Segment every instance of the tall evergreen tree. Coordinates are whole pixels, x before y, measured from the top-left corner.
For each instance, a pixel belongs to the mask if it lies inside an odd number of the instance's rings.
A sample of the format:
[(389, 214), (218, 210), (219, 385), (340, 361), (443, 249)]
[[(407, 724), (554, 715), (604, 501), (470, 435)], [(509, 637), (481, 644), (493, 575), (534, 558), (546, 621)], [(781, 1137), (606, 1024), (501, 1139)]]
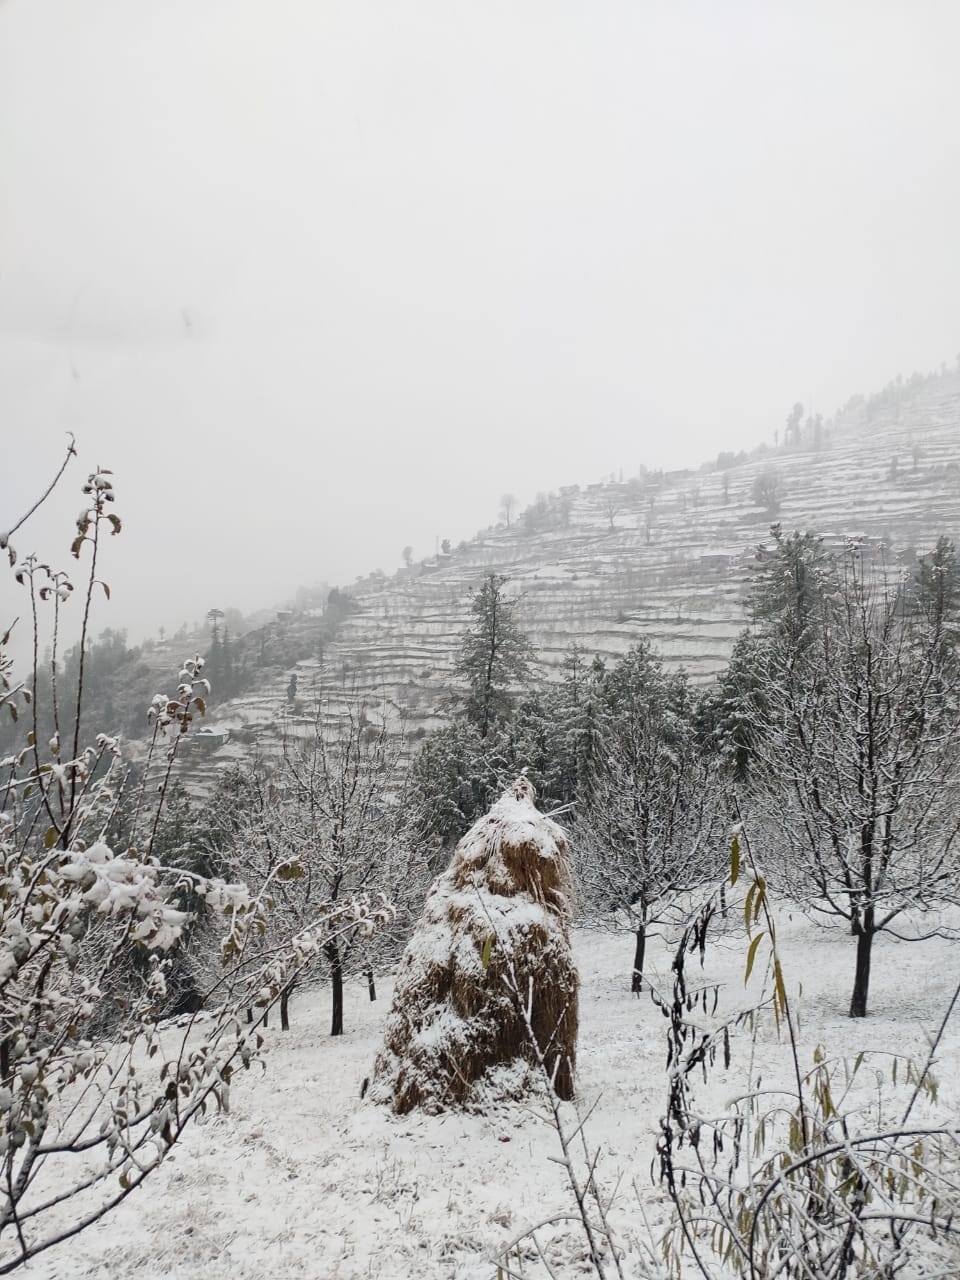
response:
[(958, 617), (960, 611), (960, 572), (954, 544), (942, 535), (930, 554), (920, 558), (915, 577), (914, 590), (917, 609), (926, 620), (930, 635), (930, 642), (936, 646), (941, 660), (952, 665), (960, 640)]
[(514, 705), (513, 689), (530, 677), (533, 658), (531, 645), (516, 619), (516, 602), (506, 596), (504, 589), (507, 579), (491, 572), (471, 601), (472, 623), (463, 633), (459, 657), (455, 669), (457, 675), (465, 682), (466, 690), (459, 700), (467, 717), (476, 727), (481, 738), (486, 738), (493, 727), (507, 719)]

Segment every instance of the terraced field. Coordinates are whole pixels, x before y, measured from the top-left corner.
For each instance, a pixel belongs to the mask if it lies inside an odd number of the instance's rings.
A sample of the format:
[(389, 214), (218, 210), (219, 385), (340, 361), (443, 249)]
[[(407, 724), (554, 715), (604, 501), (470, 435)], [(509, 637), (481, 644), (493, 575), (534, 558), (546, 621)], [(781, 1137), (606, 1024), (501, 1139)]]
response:
[[(887, 558), (910, 560), (914, 551), (928, 549), (941, 532), (960, 541), (960, 373), (946, 373), (870, 409), (860, 405), (824, 427), (817, 441), (771, 451), (734, 467), (640, 476), (631, 481), (568, 489), (541, 505), (539, 514), (490, 529), (452, 551), (402, 570), (389, 579), (376, 575), (347, 587), (358, 608), (341, 626), (334, 643), (322, 644), (319, 619), (307, 614), (283, 614), (260, 635), (260, 644), (297, 656), (260, 683), (259, 691), (211, 708), (214, 723), (232, 732), (225, 746), (191, 753), (192, 785), (203, 786), (223, 764), (257, 751), (268, 756), (278, 751), (282, 736), (312, 733), (314, 691), (350, 687), (365, 696), (371, 721), (383, 717), (415, 734), (440, 724), (461, 631), (468, 622), (470, 597), (486, 572), (504, 574), (548, 680), (573, 642), (610, 658), (620, 654), (640, 637), (647, 637), (670, 664), (683, 665), (698, 682), (720, 670), (745, 619), (744, 604), (759, 544), (769, 539), (770, 513), (759, 507), (752, 494), (758, 473), (773, 467), (779, 476), (781, 496), (777, 518), (785, 528), (813, 529), (835, 544), (852, 535), (883, 542)], [(287, 696), (293, 674), (297, 676), (297, 697)]]

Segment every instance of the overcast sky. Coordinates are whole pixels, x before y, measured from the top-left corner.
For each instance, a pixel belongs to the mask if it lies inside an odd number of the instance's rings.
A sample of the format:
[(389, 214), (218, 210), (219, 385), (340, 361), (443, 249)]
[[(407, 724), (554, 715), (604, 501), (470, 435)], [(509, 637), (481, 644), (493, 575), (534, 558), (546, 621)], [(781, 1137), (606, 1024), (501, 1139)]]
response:
[[(74, 431), (81, 456), (71, 486), (97, 464), (113, 467), (124, 530), (106, 562), (115, 597), (99, 624), (129, 626), (131, 639), (218, 608), (277, 604), (300, 583), (345, 582), (378, 566), (393, 571), (407, 542), (420, 557), (493, 521), (504, 490), (529, 502), (538, 491), (648, 466), (695, 466), (720, 451), (770, 440), (796, 399), (828, 415), (852, 393), (955, 358), (960, 344), (960, 6), (954, 1), (522, 0), (0, 0), (0, 403), (3, 415), (0, 526), (20, 514)], [(42, 521), (19, 545), (62, 554)], [(1, 586), (4, 616), (20, 608), (12, 588)]]

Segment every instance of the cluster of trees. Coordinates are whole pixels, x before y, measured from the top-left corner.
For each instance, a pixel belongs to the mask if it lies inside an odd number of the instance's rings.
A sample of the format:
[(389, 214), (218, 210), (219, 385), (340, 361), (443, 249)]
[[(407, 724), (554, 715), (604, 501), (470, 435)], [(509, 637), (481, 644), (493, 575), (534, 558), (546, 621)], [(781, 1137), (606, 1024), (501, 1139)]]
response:
[(943, 537), (908, 578), (886, 563), (881, 548), (870, 554), (856, 542), (833, 556), (810, 533), (787, 536), (775, 527), (775, 551), (763, 568), (753, 600), (757, 624), (742, 636), (716, 700), (718, 742), (742, 790), (754, 825), (781, 856), (781, 876), (786, 886), (819, 915), (844, 921), (856, 940), (856, 964), (850, 1016), (866, 1015), (873, 941), (882, 931), (917, 937), (939, 928), (938, 909), (956, 901), (958, 882), (958, 784), (960, 780), (959, 579), (954, 547)]
[(960, 578), (953, 545), (944, 539), (908, 573), (885, 562), (882, 549), (853, 544), (832, 555), (812, 533), (788, 535), (774, 525), (772, 547), (759, 563), (751, 605), (753, 623), (740, 637), (726, 672), (710, 687), (692, 688), (682, 671), (669, 671), (645, 640), (612, 664), (571, 648), (557, 682), (536, 682), (533, 656), (502, 578), (490, 575), (476, 594), (456, 668), (460, 683), (451, 724), (428, 738), (412, 767), (411, 782), (419, 838), (431, 848), (433, 866), (443, 861), (458, 838), (520, 769), (526, 769), (547, 809), (562, 811), (573, 830), (584, 912), (627, 921), (635, 935), (633, 989), (641, 988), (646, 933), (692, 889), (715, 880), (724, 864), (729, 824), (745, 821), (760, 839), (770, 876), (818, 917), (842, 921), (856, 942), (851, 1017), (866, 1015), (873, 942), (880, 932), (919, 938), (944, 928), (941, 910), (956, 901), (960, 881)]
[(445, 862), (458, 839), (521, 769), (530, 777), (545, 811), (562, 814), (573, 830), (582, 908), (598, 917), (625, 917), (635, 937), (632, 985), (639, 992), (648, 928), (670, 909), (680, 894), (716, 874), (721, 855), (719, 793), (711, 781), (717, 767), (704, 742), (698, 701), (683, 672), (668, 672), (647, 642), (640, 642), (612, 666), (573, 645), (564, 660), (560, 680), (543, 686), (535, 681), (534, 654), (520, 627), (504, 578), (489, 574), (473, 599), (473, 622), (465, 631), (456, 667), (460, 688), (452, 698), (453, 723), (428, 738), (411, 768), (412, 809), (419, 842), (428, 849), (433, 867)]

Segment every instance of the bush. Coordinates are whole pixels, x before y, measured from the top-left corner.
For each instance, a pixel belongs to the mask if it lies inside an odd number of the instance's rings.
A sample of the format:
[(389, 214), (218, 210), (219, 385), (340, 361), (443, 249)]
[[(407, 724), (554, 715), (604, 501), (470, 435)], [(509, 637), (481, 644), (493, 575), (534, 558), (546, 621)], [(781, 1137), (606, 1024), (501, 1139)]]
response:
[[(344, 929), (369, 928), (380, 919), (361, 899), (348, 899), (318, 912), (293, 935), (253, 961), (247, 943), (265, 929), (270, 880), (252, 898), (246, 887), (163, 864), (154, 854), (178, 749), (205, 706), (207, 687), (200, 658), (184, 663), (174, 696), (155, 695), (149, 709), (153, 733), (147, 766), (129, 804), (131, 815), (122, 844), (112, 834), (127, 782), (118, 739), (103, 731), (82, 740), (84, 661), (94, 587), (102, 584), (98, 566), (104, 535), (120, 533), (111, 474), (100, 470), (88, 478), (71, 554), (88, 562), (82, 590), (75, 593), (67, 575), (31, 556), (19, 562), (8, 535), (1, 539), (18, 582), (27, 591), (36, 656), (50, 639), (50, 706), (37, 706), (37, 657), (27, 680), (15, 679), (7, 632), (0, 644), (0, 712), (28, 725), (18, 750), (0, 762), (0, 1154), (4, 1169), (0, 1197), (0, 1275), (95, 1223), (152, 1174), (186, 1127), (212, 1103), (227, 1107), (231, 1075), (238, 1064), (249, 1066), (264, 1045), (261, 1030), (269, 1008), (302, 967)], [(216, 931), (222, 970), (200, 1000), (209, 1012), (174, 1029), (159, 1023), (172, 962), (193, 914), (184, 908), (188, 897), (220, 926)], [(57, 687), (59, 612), (73, 597), (83, 599), (76, 697), (65, 705)], [(72, 446), (45, 499), (60, 479), (74, 451)], [(53, 724), (49, 739), (38, 737), (40, 722)], [(276, 879), (296, 872), (280, 865)]]

